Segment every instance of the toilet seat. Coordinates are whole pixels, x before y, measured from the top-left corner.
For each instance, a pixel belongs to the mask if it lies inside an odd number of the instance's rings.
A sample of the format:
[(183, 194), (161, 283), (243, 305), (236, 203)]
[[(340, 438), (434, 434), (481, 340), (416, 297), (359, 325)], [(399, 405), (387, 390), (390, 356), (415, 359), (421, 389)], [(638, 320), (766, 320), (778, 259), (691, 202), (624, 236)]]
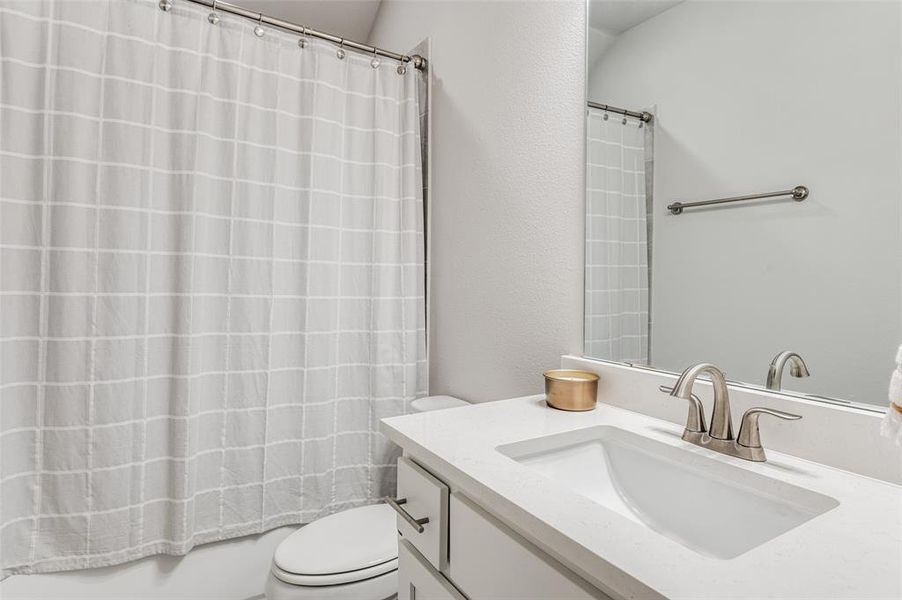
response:
[(275, 577), (288, 584), (311, 587), (340, 585), (363, 581), (381, 576), (396, 570), (398, 561), (396, 518), (394, 511), (387, 505), (379, 504), (342, 511), (310, 523), (288, 536), (277, 548), (273, 559), (272, 572)]
[(339, 573), (320, 575), (311, 575), (297, 574), (285, 571), (275, 564), (272, 565), (272, 572), (275, 577), (284, 582), (292, 585), (313, 587), (339, 585), (367, 580), (397, 570), (398, 566), (398, 559), (396, 558), (381, 564), (367, 568)]
[(394, 570), (379, 576), (359, 582), (338, 585), (324, 586), (309, 586), (293, 585), (282, 581), (272, 574), (267, 579), (264, 590), (266, 600), (396, 600), (398, 589), (398, 571)]

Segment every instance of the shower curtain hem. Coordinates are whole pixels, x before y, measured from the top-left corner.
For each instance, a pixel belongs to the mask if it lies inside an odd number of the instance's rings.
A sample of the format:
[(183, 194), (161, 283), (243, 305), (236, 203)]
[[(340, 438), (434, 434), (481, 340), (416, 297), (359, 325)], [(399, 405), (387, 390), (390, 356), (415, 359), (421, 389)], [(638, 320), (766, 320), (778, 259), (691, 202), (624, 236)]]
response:
[(81, 570), (115, 566), (156, 555), (184, 556), (198, 546), (216, 542), (230, 540), (251, 535), (258, 535), (285, 526), (303, 524), (307, 521), (298, 517), (279, 518), (263, 527), (257, 525), (225, 530), (211, 535), (200, 535), (185, 543), (153, 542), (139, 549), (121, 553), (121, 556), (101, 557), (86, 560), (78, 557), (52, 558), (36, 564), (11, 567), (2, 571), (2, 579), (15, 575), (31, 575)]

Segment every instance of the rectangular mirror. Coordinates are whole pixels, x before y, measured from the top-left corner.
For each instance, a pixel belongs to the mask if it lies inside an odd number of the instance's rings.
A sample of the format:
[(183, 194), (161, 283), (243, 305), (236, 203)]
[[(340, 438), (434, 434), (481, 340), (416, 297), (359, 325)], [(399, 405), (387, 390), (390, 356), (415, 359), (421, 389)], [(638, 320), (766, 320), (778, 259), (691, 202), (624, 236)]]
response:
[(886, 405), (888, 380), (902, 335), (902, 5), (897, 1), (657, 1), (589, 0), (585, 300), (585, 356), (678, 372), (696, 362), (715, 362), (732, 381), (876, 408)]

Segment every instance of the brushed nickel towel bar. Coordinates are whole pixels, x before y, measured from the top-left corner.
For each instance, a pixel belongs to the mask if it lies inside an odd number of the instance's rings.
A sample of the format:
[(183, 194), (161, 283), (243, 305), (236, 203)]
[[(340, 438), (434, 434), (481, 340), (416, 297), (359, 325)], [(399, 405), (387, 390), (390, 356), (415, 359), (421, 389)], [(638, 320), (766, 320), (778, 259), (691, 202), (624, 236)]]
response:
[[(361, 43), (263, 14), (220, 0), (185, 0), (188, 2), (211, 8), (213, 12), (210, 18), (212, 24), (219, 21), (212, 16), (217, 11), (233, 14), (258, 22), (258, 27), (264, 24), (295, 33), (300, 34), (302, 38), (311, 37), (326, 40), (339, 45), (341, 49), (345, 48), (374, 56), (380, 56), (411, 64), (417, 70), (427, 70), (427, 60), (419, 55), (406, 55)], [(160, 0), (159, 7), (167, 13), (172, 7), (172, 0)]]
[(689, 208), (751, 200), (788, 196), (798, 202), (805, 200), (809, 195), (809, 189), (805, 186), (800, 185), (788, 190), (783, 190), (774, 192), (748, 195), (691, 202), (675, 202), (667, 205), (667, 208), (672, 214), (677, 215), (681, 214), (685, 208)]

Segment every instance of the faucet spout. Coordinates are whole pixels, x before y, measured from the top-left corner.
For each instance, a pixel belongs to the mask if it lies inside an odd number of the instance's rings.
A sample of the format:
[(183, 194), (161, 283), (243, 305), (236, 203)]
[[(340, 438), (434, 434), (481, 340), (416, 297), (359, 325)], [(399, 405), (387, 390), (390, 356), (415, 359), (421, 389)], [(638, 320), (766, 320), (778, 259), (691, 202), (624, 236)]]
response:
[[(689, 367), (682, 372), (673, 387), (660, 386), (660, 390), (672, 396), (689, 401), (690, 407), (686, 425), (681, 438), (686, 442), (723, 454), (751, 461), (762, 462), (767, 459), (761, 443), (758, 422), (759, 415), (764, 414), (788, 420), (798, 419), (802, 416), (762, 407), (755, 407), (747, 410), (742, 420), (738, 439), (734, 439), (728, 390), (725, 376), (721, 370), (711, 363), (700, 363)], [(695, 381), (702, 375), (707, 375), (711, 379), (714, 392), (714, 408), (712, 414), (710, 430), (706, 430), (704, 419), (702, 403), (692, 392)], [(807, 375), (807, 370), (799, 357), (799, 370)], [(792, 358), (788, 355), (780, 364), (781, 372), (783, 363)]]
[(710, 377), (714, 390), (714, 404), (709, 431), (710, 437), (722, 440), (734, 440), (729, 397), (725, 376), (721, 370), (711, 363), (699, 363), (684, 370), (673, 387), (669, 395), (691, 401), (693, 384), (700, 375), (705, 374)]
[(774, 357), (770, 365), (766, 384), (766, 388), (772, 390), (778, 390), (782, 389), (782, 377), (787, 362), (790, 366), (790, 375), (797, 378), (808, 377), (810, 373), (803, 359), (798, 353), (791, 351), (783, 351)]

